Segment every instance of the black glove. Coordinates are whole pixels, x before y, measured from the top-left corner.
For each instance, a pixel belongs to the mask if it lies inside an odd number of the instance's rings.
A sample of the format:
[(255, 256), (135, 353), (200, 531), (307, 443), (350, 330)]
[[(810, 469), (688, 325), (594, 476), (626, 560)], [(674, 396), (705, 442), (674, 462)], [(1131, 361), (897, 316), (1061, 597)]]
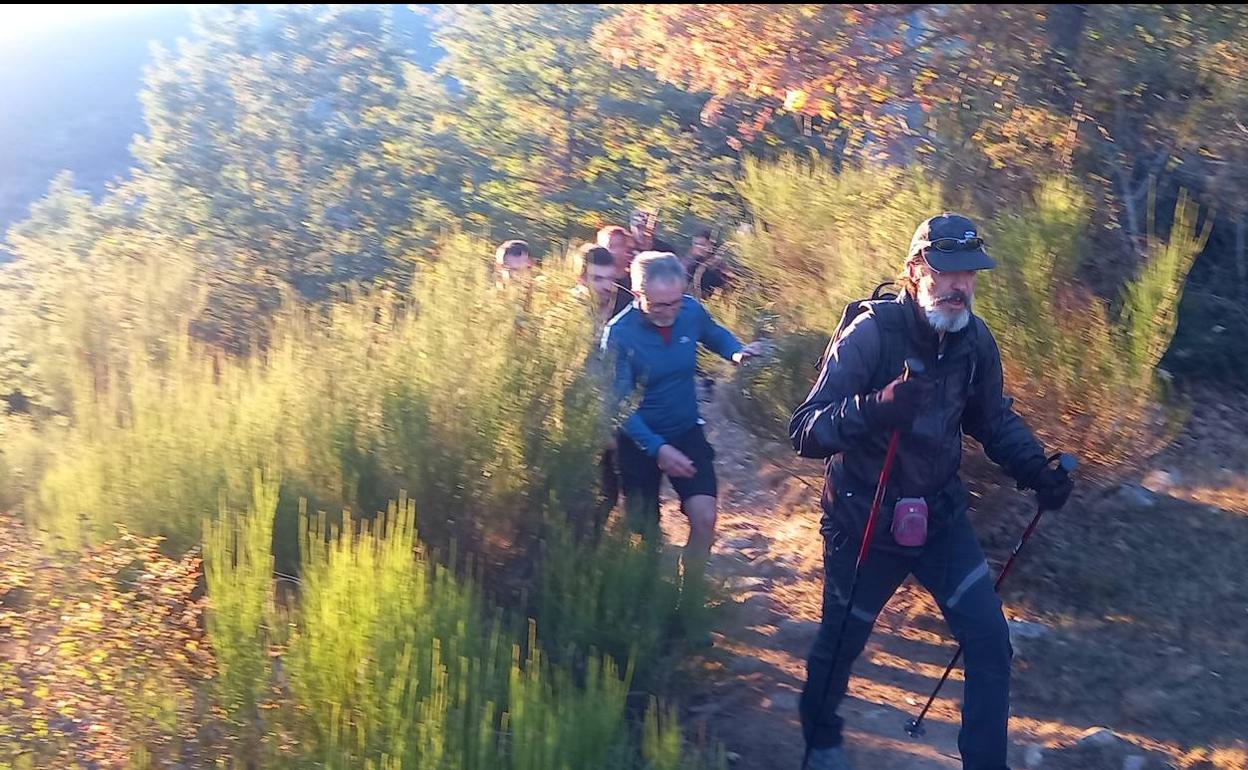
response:
[(917, 377), (903, 379), (904, 375), (891, 382), (882, 389), (865, 396), (864, 409), (868, 421), (878, 428), (887, 429), (892, 428), (909, 429), (916, 418), (928, 404), (934, 393), (936, 384), (933, 380)]
[(1055, 511), (1063, 507), (1072, 492), (1074, 483), (1069, 474), (1062, 470), (1046, 466), (1037, 473), (1029, 486), (1035, 490), (1038, 504), (1041, 509)]

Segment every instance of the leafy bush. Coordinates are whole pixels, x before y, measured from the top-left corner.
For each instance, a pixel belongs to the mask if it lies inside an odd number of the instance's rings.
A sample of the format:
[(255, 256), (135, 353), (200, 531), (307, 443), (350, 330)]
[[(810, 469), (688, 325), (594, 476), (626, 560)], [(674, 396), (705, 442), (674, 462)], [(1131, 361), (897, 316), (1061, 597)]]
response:
[(535, 604), (538, 627), (552, 652), (563, 653), (595, 649), (607, 654), (621, 664), (631, 661), (635, 669), (648, 675), (659, 653), (663, 634), (674, 620), (680, 597), (673, 561), (664, 558), (663, 552), (649, 543), (636, 541), (621, 527), (609, 529), (594, 546), (575, 545), (566, 527), (555, 527), (545, 545)]
[(582, 461), (600, 447), (605, 430), (596, 381), (583, 365), (593, 346), (589, 315), (570, 291), (571, 278), (554, 270), (528, 292), (495, 289), (483, 267), (484, 243), (452, 237), (435, 258), (421, 265), (419, 282), (408, 298), (381, 293), (344, 300), (325, 309), (290, 308), (275, 327), (266, 351), (251, 358), (234, 361), (184, 343), (167, 364), (135, 360), (124, 380), (110, 381), (80, 396), (73, 421), (32, 505), (36, 520), (71, 544), (107, 533), (114, 522), (168, 538), (172, 548), (186, 548), (198, 538), (201, 519), (214, 513), (221, 489), (235, 500), (247, 495), (253, 466), (273, 467), (287, 483), (288, 499), (306, 495), (315, 508), (344, 508), (370, 516), (401, 488), (440, 519), (421, 524), (438, 543), (457, 535), (470, 543), (490, 537), (505, 543), (536, 532), (552, 494), (571, 515), (594, 483), (594, 467)]
[(1196, 232), (1196, 207), (1183, 197), (1179, 201), (1169, 239), (1150, 237), (1146, 260), (1137, 277), (1127, 283), (1116, 319), (1109, 305), (1080, 284), (1076, 272), (1082, 257), (1090, 212), (1088, 198), (1069, 180), (1052, 180), (1037, 192), (1031, 205), (998, 218), (991, 226), (999, 268), (989, 273), (977, 294), (978, 309), (992, 329), (1002, 352), (1008, 389), (1019, 398), (1019, 409), (1049, 444), (1077, 451), (1087, 463), (1105, 470), (1118, 468), (1158, 448), (1171, 427), (1172, 417), (1162, 405), (1165, 394), (1155, 372), (1173, 337), (1184, 278), (1208, 235)]
[[(183, 341), (162, 357), (134, 356), (121, 376), (101, 378), (73, 391), (74, 406), (30, 502), (30, 519), (51, 533), (63, 559), (85, 544), (100, 543), (117, 523), (164, 538), (167, 552), (204, 546), (208, 637), (216, 664), (210, 690), (219, 720), (205, 720), (226, 734), (231, 754), (260, 757), (270, 766), (481, 767), (636, 767), (640, 760), (624, 698), (636, 663), (651, 666), (678, 595), (654, 550), (611, 538), (596, 550), (558, 549), (569, 561), (546, 568), (532, 600), (559, 656), (549, 661), (516, 616), (491, 611), (475, 579), (460, 579), (453, 565), (438, 565), (416, 536), (415, 506), (435, 548), (456, 547), (480, 564), (535, 558), (538, 538), (558, 539), (570, 520), (594, 512), (595, 458), (607, 434), (598, 381), (591, 369), (590, 316), (558, 265), (530, 287), (495, 287), (485, 268), (485, 244), (451, 236), (436, 256), (422, 263), (410, 296), (380, 292), (346, 298), (322, 308), (289, 308), (274, 326), (262, 351), (243, 359), (227, 358)], [(300, 586), (284, 622), (274, 622), (274, 555), (281, 570), (299, 572)], [(293, 509), (300, 496), (315, 508), (345, 510), (340, 528)], [(387, 507), (385, 494), (412, 491), (375, 520), (367, 514)], [(231, 513), (222, 501), (251, 499), (246, 516)], [(271, 468), (267, 481), (255, 476), (255, 467)]]
[(254, 478), (250, 510), (244, 515), (231, 512), (224, 507), (218, 519), (205, 521), (203, 540), (205, 582), (208, 599), (206, 626), (215, 654), (215, 699), (229, 720), (245, 726), (255, 719), (270, 673), (266, 646), (270, 639), (269, 631), (273, 614), (273, 526), (278, 500), (278, 484), (271, 480), (265, 481), (257, 471)]
[[(1208, 223), (1198, 232), (1196, 206), (1180, 198), (1169, 237), (1150, 236), (1141, 273), (1125, 286), (1118, 311), (1082, 285), (1078, 276), (1090, 225), (1090, 199), (1072, 180), (1054, 179), (1041, 186), (1029, 204), (1001, 214), (983, 228), (1000, 267), (981, 276), (975, 310), (987, 322), (1002, 350), (1008, 392), (1018, 397), (1019, 409), (1048, 443), (1078, 452), (1091, 464), (1107, 471), (1154, 449), (1173, 426), (1155, 370), (1173, 338), (1184, 278), (1208, 236)], [(756, 430), (775, 436), (815, 379), (808, 362), (817, 358), (846, 301), (868, 296), (875, 283), (899, 272), (915, 225), (941, 208), (938, 187), (920, 175), (897, 169), (861, 168), (834, 173), (830, 168), (789, 158), (776, 163), (747, 162), (739, 188), (756, 221), (752, 231), (740, 235), (736, 242), (757, 286), (756, 295), (736, 298), (739, 320), (773, 314), (779, 342), (772, 367), (741, 373), (739, 408)]]
[(760, 435), (787, 441), (788, 424), (794, 408), (806, 398), (818, 373), (817, 365), (828, 344), (828, 334), (816, 331), (796, 330), (776, 340), (767, 358), (761, 362), (747, 366), (739, 372), (734, 402), (738, 414), (745, 424)]
[[(403, 497), (375, 520), (330, 526), (325, 515), (307, 521), (301, 535), (306, 545), (298, 602), (284, 616), (290, 636), (280, 648), (259, 632), (218, 619), (209, 628), (228, 632), (212, 638), (221, 683), (242, 682), (243, 671), (257, 675), (253, 688), (277, 691), (258, 725), (267, 766), (292, 767), (461, 768), (531, 770), (594, 767), (629, 769), (640, 768), (642, 745), (634, 738), (626, 703), (632, 668), (623, 674), (612, 658), (593, 654), (572, 656), (572, 665), (546, 659), (531, 623), (527, 630), (511, 616), (491, 610), (477, 583), (429, 560), (417, 535), (415, 502)], [(253, 579), (264, 518), (253, 513), (274, 510), (276, 485), (257, 483), (252, 515), (234, 518), (234, 541), (215, 528), (205, 558), (215, 576), (209, 582), (210, 607), (239, 607), (253, 617), (272, 594), (270, 584)], [(681, 745), (674, 756), (682, 767), (702, 767), (697, 750)], [(260, 668), (271, 652), (282, 673), (270, 681)], [(668, 713), (663, 728), (679, 740), (679, 723)], [(219, 685), (217, 692), (239, 701), (233, 689)], [(236, 723), (235, 729), (246, 735), (248, 726)]]
[(130, 758), (143, 755), (172, 756), (198, 743), (197, 727), (205, 720), (198, 695), (204, 675), (213, 663), (201, 624), (200, 603), (195, 597), (200, 565), (195, 555), (176, 560), (163, 555), (156, 539), (138, 537), (122, 529), (111, 539), (82, 550), (71, 561), (47, 557), (41, 542), (15, 518), (4, 514), (0, 518), (0, 688), (0, 765), (7, 767), (124, 767)]
[(867, 167), (836, 172), (826, 163), (803, 161), (790, 156), (773, 163), (749, 160), (744, 164), (738, 188), (753, 221), (751, 230), (735, 239), (742, 261), (782, 323), (781, 332), (794, 327), (831, 333), (847, 300), (869, 296), (873, 286), (898, 274), (908, 249), (910, 237), (919, 222), (942, 209), (940, 186), (917, 171), (888, 167)]

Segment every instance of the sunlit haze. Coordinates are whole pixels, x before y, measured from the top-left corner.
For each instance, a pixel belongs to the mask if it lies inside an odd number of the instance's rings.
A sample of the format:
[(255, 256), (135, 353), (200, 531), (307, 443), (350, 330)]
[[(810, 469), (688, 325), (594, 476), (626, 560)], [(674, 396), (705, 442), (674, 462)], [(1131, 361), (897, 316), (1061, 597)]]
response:
[(0, 6), (0, 41), (12, 41), (70, 26), (152, 10), (157, 6), (138, 4), (48, 4), (44, 5), (24, 4)]

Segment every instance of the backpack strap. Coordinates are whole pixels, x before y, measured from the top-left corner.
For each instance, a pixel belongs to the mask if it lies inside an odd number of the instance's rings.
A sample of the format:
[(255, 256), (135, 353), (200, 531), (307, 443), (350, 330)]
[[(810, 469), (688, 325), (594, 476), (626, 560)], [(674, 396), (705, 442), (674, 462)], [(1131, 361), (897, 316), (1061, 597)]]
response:
[(858, 316), (866, 310), (869, 300), (855, 300), (848, 303), (843, 310), (841, 317), (820, 358), (815, 362), (814, 367), (820, 373), (832, 354), (833, 347), (847, 329)]
[(884, 291), (889, 287), (895, 287), (898, 285), (891, 281), (886, 281), (877, 285), (872, 292), (871, 296), (871, 300), (894, 300), (900, 295), (895, 291)]
[(823, 354), (815, 364), (815, 369), (821, 371), (831, 354), (832, 347), (852, 322), (863, 312), (872, 307), (895, 300), (898, 296), (897, 292), (886, 290), (897, 285), (891, 281), (884, 281), (875, 286), (868, 300), (855, 300), (847, 304)]
[(982, 354), (979, 327), (984, 322), (976, 316), (972, 316), (967, 332), (968, 337), (967, 342), (971, 350), (968, 378), (969, 391), (973, 396), (978, 391), (981, 374), (979, 367), (979, 360)]
[(904, 359), (906, 327), (904, 314), (905, 310), (895, 299), (881, 293), (881, 288), (890, 284), (881, 284), (873, 293), (873, 299), (852, 301), (846, 305), (836, 328), (816, 366), (821, 372), (831, 355), (833, 347), (852, 323), (863, 313), (871, 311), (879, 326), (881, 345), (880, 366), (876, 366), (878, 370), (896, 357), (895, 351), (900, 350), (900, 354)]
[(880, 348), (877, 363), (870, 384), (871, 390), (878, 390), (893, 380), (904, 367), (904, 361), (908, 350), (907, 341), (907, 325), (905, 315), (908, 311), (905, 306), (893, 299), (874, 301), (869, 303), (879, 331)]

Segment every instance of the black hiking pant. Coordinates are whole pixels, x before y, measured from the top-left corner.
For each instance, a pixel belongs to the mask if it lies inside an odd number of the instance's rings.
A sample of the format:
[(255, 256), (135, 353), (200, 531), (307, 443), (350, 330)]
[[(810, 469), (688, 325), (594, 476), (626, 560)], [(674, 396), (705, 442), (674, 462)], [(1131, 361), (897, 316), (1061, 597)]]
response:
[[(852, 609), (846, 605), (861, 539), (834, 531), (825, 538), (825, 579), (821, 626), (808, 659), (808, 677), (799, 708), (806, 744), (815, 749), (841, 745), (843, 721), (836, 713), (844, 697), (852, 664), (863, 650), (879, 612), (910, 573), (932, 594), (964, 653), (965, 685), (959, 748), (965, 770), (1006, 770), (1010, 672), (1012, 653), (1007, 626), (986, 560), (965, 511), (958, 513), (920, 549), (903, 549), (893, 544), (887, 530), (879, 531), (863, 566)], [(842, 619), (846, 611), (850, 612), (837, 661), (831, 661)], [(883, 539), (892, 545), (877, 547)]]

